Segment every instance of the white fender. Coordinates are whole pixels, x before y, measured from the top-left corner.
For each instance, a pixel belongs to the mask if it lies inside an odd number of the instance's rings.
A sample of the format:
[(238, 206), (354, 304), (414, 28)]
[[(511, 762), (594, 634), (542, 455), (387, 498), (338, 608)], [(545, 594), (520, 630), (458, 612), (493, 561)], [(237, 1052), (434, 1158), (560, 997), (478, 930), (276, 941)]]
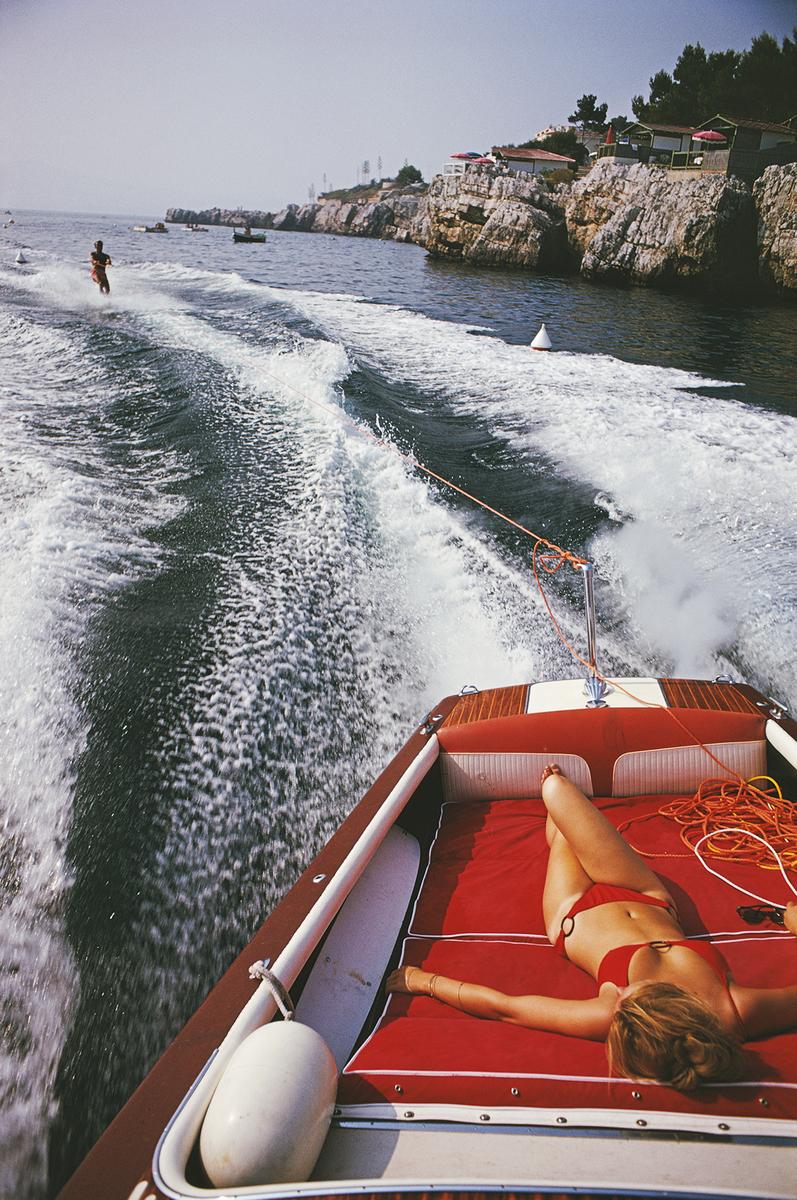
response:
[(547, 351), (551, 349), (552, 343), (550, 338), (547, 332), (545, 323), (543, 323), (540, 328), (537, 334), (531, 342), (531, 348), (540, 351)]
[(303, 1181), (308, 1180), (325, 1140), (334, 1108), (338, 1078), (335, 1060), (323, 1039), (315, 1030), (294, 1020), (283, 1020), (261, 1027), (248, 1036), (232, 1055), (211, 1099), (200, 1133), (200, 1155), (209, 1179), (216, 1188)]

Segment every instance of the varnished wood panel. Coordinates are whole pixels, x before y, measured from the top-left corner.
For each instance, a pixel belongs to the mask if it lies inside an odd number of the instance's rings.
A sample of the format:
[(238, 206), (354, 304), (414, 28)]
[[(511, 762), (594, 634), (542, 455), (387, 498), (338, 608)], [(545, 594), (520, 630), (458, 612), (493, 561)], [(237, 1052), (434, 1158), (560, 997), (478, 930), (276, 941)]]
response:
[(518, 715), (525, 712), (528, 693), (528, 685), (519, 685), (511, 687), (488, 689), (473, 695), (468, 695), (461, 697), (455, 707), (443, 723), (444, 726), (464, 724), (494, 718)]
[(722, 683), (711, 683), (705, 680), (675, 679), (662, 678), (659, 681), (668, 706), (673, 707), (757, 713), (761, 711), (757, 705), (732, 684)]

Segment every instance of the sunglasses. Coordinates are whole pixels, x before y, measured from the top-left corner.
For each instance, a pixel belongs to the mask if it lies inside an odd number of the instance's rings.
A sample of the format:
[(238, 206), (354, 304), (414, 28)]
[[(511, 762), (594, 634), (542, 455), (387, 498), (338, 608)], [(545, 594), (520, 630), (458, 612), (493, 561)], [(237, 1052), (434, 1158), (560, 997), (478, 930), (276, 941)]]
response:
[(762, 904), (756, 905), (742, 905), (737, 908), (737, 912), (744, 922), (750, 925), (758, 925), (767, 920), (781, 927), (785, 927), (784, 922), (784, 909), (778, 907)]

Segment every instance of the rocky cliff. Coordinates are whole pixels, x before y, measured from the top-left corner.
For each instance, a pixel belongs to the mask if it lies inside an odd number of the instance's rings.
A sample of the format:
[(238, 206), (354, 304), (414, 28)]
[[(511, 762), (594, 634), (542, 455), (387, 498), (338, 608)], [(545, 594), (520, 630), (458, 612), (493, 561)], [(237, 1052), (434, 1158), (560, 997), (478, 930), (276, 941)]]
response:
[(782, 167), (774, 166), (768, 167), (752, 187), (757, 216), (757, 240), (759, 277), (764, 286), (797, 295), (797, 162)]
[(502, 175), (475, 167), (462, 176), (437, 176), (431, 184), (424, 207), (416, 220), (412, 236), (434, 256), (459, 258), (476, 265), (509, 266), (546, 270), (561, 266), (566, 252), (566, 231), (563, 211), (542, 179), (520, 175)]
[(370, 198), (363, 200), (328, 199), (304, 205), (290, 204), (277, 213), (249, 210), (230, 210), (215, 208), (198, 211), (175, 208), (167, 209), (166, 222), (237, 226), (248, 224), (253, 228), (308, 232), (321, 232), (407, 241), (413, 241), (412, 233), (426, 189), (414, 185), (408, 188), (380, 189)]
[(325, 200), (303, 206), (289, 205), (278, 214), (212, 209), (199, 212), (170, 208), (167, 221), (233, 225), (247, 222), (254, 228), (320, 232), (418, 242), (433, 256), (460, 259), (473, 265), (511, 267), (535, 270), (579, 270), (584, 277), (609, 282), (712, 290), (746, 290), (756, 283), (783, 296), (797, 296), (797, 164), (769, 167), (751, 190), (739, 179), (707, 174), (688, 178), (675, 177), (661, 168), (604, 159), (575, 184), (548, 185), (543, 178), (499, 173), (490, 168), (475, 168), (460, 176), (437, 176), (428, 189), (375, 189), (372, 195)]
[(663, 169), (603, 160), (582, 180), (574, 184), (564, 203), (569, 243), (574, 253), (581, 254), (580, 272), (588, 278), (666, 286), (691, 285), (711, 290), (748, 284), (755, 276), (755, 216), (750, 189), (739, 180), (715, 174), (674, 180)]

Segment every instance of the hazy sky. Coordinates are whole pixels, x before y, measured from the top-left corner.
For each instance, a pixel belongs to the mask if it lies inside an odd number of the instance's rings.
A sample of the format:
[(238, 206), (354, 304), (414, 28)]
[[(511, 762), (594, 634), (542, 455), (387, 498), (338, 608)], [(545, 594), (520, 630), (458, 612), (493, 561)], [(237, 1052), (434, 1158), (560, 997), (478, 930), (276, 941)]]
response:
[(685, 42), (699, 40), (707, 49), (744, 48), (763, 29), (782, 39), (797, 23), (796, 0), (0, 0), (0, 205), (161, 216), (168, 205), (276, 208), (306, 199), (310, 184), (340, 187), (353, 183), (364, 158), (390, 176), (408, 159), (430, 177), (449, 152), (529, 139), (541, 126), (566, 120), (580, 94), (593, 91), (614, 112), (630, 113), (631, 95), (648, 90), (648, 77), (661, 67), (671, 70)]

